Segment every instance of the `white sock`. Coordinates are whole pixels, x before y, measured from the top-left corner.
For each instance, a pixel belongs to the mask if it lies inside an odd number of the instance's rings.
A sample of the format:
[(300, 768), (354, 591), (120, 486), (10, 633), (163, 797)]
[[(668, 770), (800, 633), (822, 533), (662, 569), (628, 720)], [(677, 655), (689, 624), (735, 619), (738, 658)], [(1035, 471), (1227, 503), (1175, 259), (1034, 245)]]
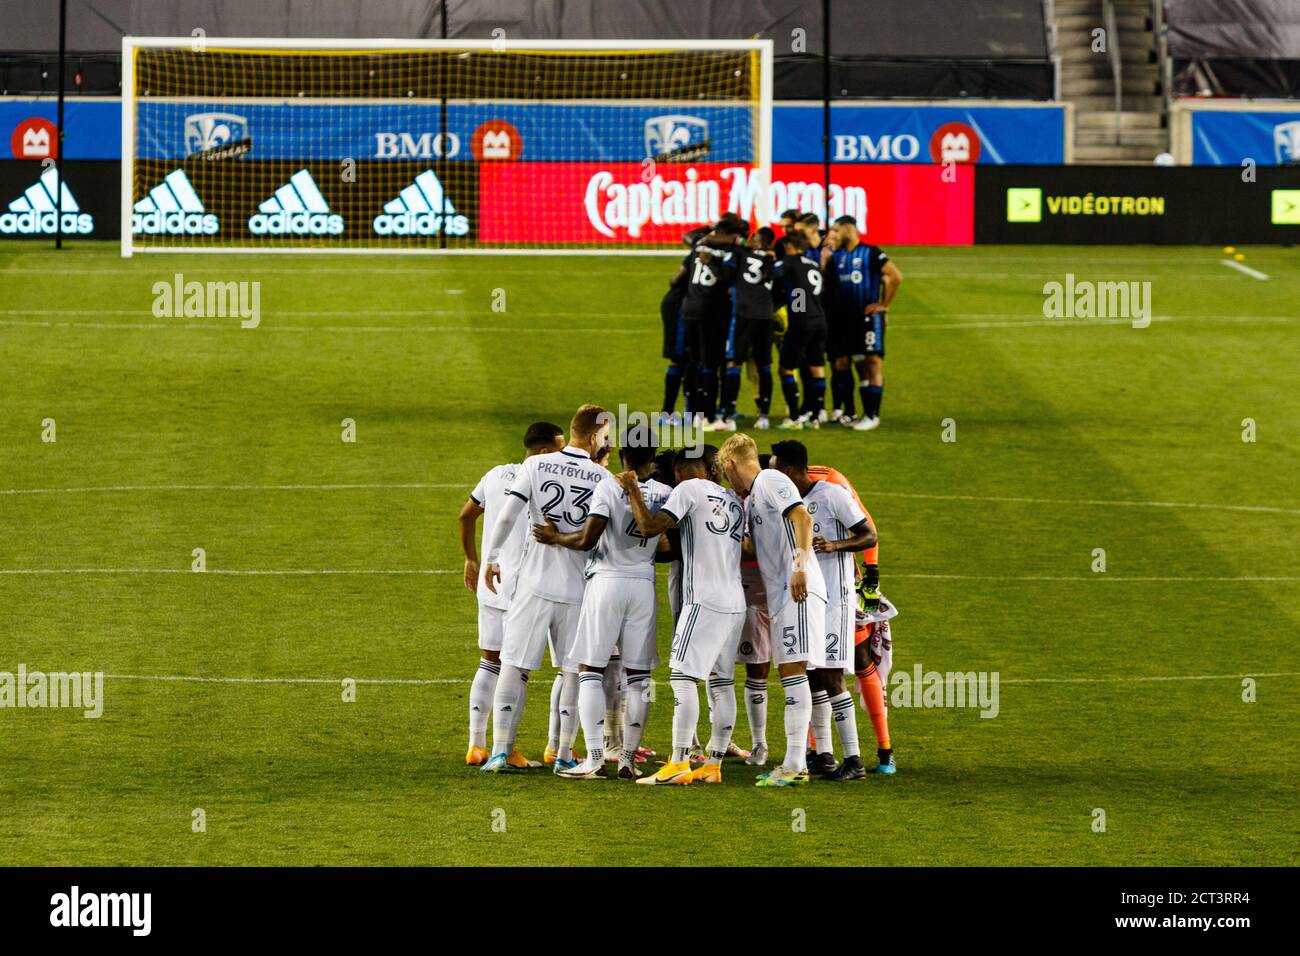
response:
[(603, 676), (599, 672), (590, 671), (579, 673), (578, 710), (589, 760), (600, 761), (604, 759), (605, 721), (603, 717), (605, 710), (605, 703), (602, 682)]
[(557, 759), (566, 760), (573, 760), (573, 745), (576, 739), (578, 728), (578, 675), (574, 673), (564, 672), (559, 704), (559, 730), (557, 750)]
[(503, 662), (493, 700), (493, 756), (504, 753), (508, 755), (513, 752), (516, 732), (526, 703), (528, 672)]
[(708, 747), (708, 757), (711, 762), (721, 762), (725, 756), (732, 737), (737, 710), (734, 683), (734, 677), (714, 677), (709, 678), (708, 686), (710, 699), (712, 703), (711, 718), (711, 735)]
[(786, 738), (786, 752), (782, 767), (791, 772), (801, 772), (807, 769), (805, 752), (807, 744), (807, 736), (812, 714), (812, 697), (806, 673), (780, 678), (785, 698), (784, 723)]
[(492, 711), (495, 691), (501, 667), (500, 663), (481, 658), (471, 685), (469, 704), (469, 747), (482, 748), (486, 746), (486, 733), (489, 717)]
[(563, 672), (557, 672), (552, 684), (550, 698), (550, 709), (548, 729), (547, 750), (554, 750), (558, 748), (559, 736), (559, 703), (563, 685)]
[(671, 672), (670, 683), (674, 696), (674, 705), (671, 762), (676, 763), (686, 760), (691, 747), (699, 717), (698, 681), (694, 678), (677, 672)]
[(622, 704), (625, 688), (625, 674), (620, 657), (611, 658), (603, 676), (602, 687), (604, 695), (605, 718), (604, 722), (605, 734), (604, 744), (606, 753), (613, 753), (621, 749), (623, 729), (622, 724)]
[(622, 757), (626, 760), (633, 760), (637, 750), (640, 746), (649, 710), (649, 686), (650, 678), (648, 674), (631, 675), (627, 680), (626, 711), (624, 724)]
[(745, 701), (747, 716), (750, 727), (754, 747), (766, 746), (767, 702), (767, 683), (764, 679), (750, 678), (745, 680)]
[(811, 727), (814, 740), (814, 750), (818, 753), (833, 752), (833, 745), (831, 739), (831, 710), (828, 692), (820, 690), (812, 693)]
[(853, 698), (851, 693), (847, 690), (829, 700), (836, 729), (840, 739), (844, 757), (860, 756), (860, 752)]

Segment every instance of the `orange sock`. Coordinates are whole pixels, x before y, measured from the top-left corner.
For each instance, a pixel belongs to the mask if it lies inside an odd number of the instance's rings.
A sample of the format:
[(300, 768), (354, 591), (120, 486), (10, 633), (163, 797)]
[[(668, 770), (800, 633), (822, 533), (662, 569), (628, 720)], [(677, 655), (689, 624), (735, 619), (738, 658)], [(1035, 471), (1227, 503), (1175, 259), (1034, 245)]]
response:
[(879, 749), (891, 749), (887, 714), (884, 702), (883, 691), (876, 665), (873, 661), (867, 668), (855, 672), (858, 679), (860, 693), (874, 729)]

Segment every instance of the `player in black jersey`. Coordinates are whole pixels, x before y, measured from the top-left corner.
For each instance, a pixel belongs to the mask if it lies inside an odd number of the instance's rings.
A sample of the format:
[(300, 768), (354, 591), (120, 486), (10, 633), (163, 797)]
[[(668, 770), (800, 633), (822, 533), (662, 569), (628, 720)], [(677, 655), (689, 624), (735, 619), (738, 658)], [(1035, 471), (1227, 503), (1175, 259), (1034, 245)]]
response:
[(772, 272), (775, 259), (772, 250), (775, 239), (773, 230), (764, 226), (754, 232), (736, 254), (735, 282), (732, 294), (732, 310), (726, 345), (727, 364), (722, 383), (722, 407), (719, 418), (705, 430), (735, 431), (736, 402), (740, 391), (742, 368), (752, 357), (758, 376), (759, 388), (756, 403), (759, 412), (753, 428), (763, 430), (769, 427), (769, 412), (772, 393), (772, 332), (774, 309)]
[[(816, 411), (824, 406), (826, 317), (821, 302), (823, 279), (819, 264), (810, 261), (807, 255), (809, 247), (808, 236), (801, 231), (792, 231), (786, 238), (787, 255), (775, 263), (773, 272), (777, 300), (785, 304), (788, 314), (788, 327), (780, 349), (779, 362), (782, 387), (790, 415), (779, 427), (783, 429), (799, 429), (819, 426)], [(795, 372), (805, 368), (809, 371), (805, 381), (805, 405), (800, 404)]]
[[(663, 405), (659, 418), (660, 424), (667, 424), (675, 414), (678, 391), (683, 390), (685, 413), (691, 414), (695, 375), (689, 361), (684, 325), (681, 314), (689, 277), (688, 268), (691, 257), (689, 252), (684, 258), (677, 272), (670, 281), (668, 290), (661, 301), (660, 310), (663, 333), (662, 357), (669, 361), (665, 376)], [(684, 234), (681, 241), (691, 250), (703, 237), (711, 232), (711, 226), (700, 226)]]
[(694, 414), (710, 423), (716, 416), (720, 367), (723, 362), (727, 329), (730, 317), (730, 293), (734, 274), (737, 245), (742, 237), (742, 226), (733, 217), (720, 219), (711, 232), (697, 243), (687, 261), (687, 289), (681, 310), (689, 358), (696, 367)]

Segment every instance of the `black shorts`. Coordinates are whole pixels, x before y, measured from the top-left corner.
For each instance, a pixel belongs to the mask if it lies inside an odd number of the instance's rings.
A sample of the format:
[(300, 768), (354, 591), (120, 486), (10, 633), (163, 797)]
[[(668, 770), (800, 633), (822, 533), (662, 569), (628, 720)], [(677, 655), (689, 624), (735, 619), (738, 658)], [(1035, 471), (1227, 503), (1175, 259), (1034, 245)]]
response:
[(686, 350), (685, 331), (681, 317), (681, 306), (684, 299), (684, 291), (670, 290), (661, 301), (660, 311), (663, 328), (663, 338), (662, 357), (679, 364), (685, 358)]
[(772, 319), (753, 319), (734, 315), (730, 324), (726, 347), (726, 359), (737, 364), (744, 364), (751, 356), (759, 367), (770, 366), (772, 361)]
[(719, 368), (724, 360), (726, 349), (727, 327), (722, 321), (711, 318), (683, 320), (689, 361), (703, 368)]
[(802, 321), (793, 321), (788, 327), (781, 346), (779, 358), (781, 369), (800, 369), (811, 366), (816, 367), (824, 365), (827, 327), (824, 321), (813, 324), (808, 324)]
[(832, 360), (861, 353), (862, 327), (863, 319), (860, 315), (856, 316), (849, 312), (839, 312), (830, 318), (828, 325), (827, 350), (829, 356)]

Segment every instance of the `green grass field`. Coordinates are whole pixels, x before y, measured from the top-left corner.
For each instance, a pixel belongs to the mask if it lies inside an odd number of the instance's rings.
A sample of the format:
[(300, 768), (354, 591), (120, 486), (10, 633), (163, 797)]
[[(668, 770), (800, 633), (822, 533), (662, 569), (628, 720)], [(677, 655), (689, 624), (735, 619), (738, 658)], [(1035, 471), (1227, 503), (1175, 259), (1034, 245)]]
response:
[[(972, 709), (891, 709), (899, 775), (788, 791), (755, 790), (753, 768), (729, 767), (725, 786), (651, 791), (615, 782), (572, 785), (541, 773), (487, 778), (463, 767), (468, 682), (475, 664), (475, 601), (462, 585), (454, 516), (483, 470), (516, 456), (523, 427), (538, 417), (564, 422), (581, 401), (657, 410), (662, 382), (657, 304), (673, 260), (656, 257), (141, 256), (124, 262), (113, 244), (74, 243), (64, 252), (10, 241), (0, 250), (0, 667), (108, 673), (101, 719), (65, 710), (0, 710), (0, 857), (8, 864), (1295, 864), (1300, 843), (1300, 469), (1299, 260), (1292, 249), (1246, 250), (1262, 281), (1225, 267), (1219, 249), (1113, 247), (889, 249), (906, 279), (891, 317), (883, 428), (865, 435), (830, 429), (804, 435), (815, 461), (838, 466), (857, 484), (880, 526), (883, 589), (897, 604), (895, 670), (998, 671), (1001, 712), (987, 721)], [(1090, 280), (1150, 280), (1156, 320), (1149, 326), (1042, 318), (1043, 284), (1071, 273)], [(261, 281), (261, 327), (241, 330), (236, 319), (155, 319), (152, 286), (178, 272), (193, 280)], [(550, 669), (537, 674), (520, 744), (541, 752)], [(669, 742), (670, 701), (661, 694), (645, 739), (663, 753)], [(319, 682), (180, 682), (163, 677), (320, 678)], [(440, 573), (216, 574), (230, 570), (435, 571)], [(341, 701), (341, 680), (417, 682), (360, 684), (354, 704)], [(190, 573), (192, 549), (205, 548), (209, 574)], [(356, 420), (357, 443), (340, 441), (341, 419)], [(1257, 677), (1256, 703), (1242, 701), (1245, 675)], [(1106, 549), (1107, 572), (1091, 572), (1094, 548)], [(942, 420), (955, 420), (957, 442), (941, 442)], [(193, 809), (206, 811), (206, 833), (191, 832)], [(57, 442), (42, 442), (43, 419), (56, 420)], [(1257, 441), (1242, 442), (1245, 418), (1256, 421)], [(780, 740), (780, 714), (772, 705), (770, 740)], [(806, 833), (792, 829), (793, 810), (806, 811)], [(505, 289), (505, 312), (493, 312), (493, 289)]]

